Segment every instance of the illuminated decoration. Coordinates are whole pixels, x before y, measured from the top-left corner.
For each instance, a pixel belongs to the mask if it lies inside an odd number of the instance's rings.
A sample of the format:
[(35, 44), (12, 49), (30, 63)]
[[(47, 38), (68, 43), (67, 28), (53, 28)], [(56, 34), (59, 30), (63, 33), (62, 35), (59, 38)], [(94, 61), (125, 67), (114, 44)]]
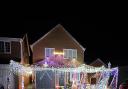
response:
[(10, 68), (12, 72), (13, 70), (13, 73), (21, 75), (30, 75), (32, 72), (32, 67), (23, 65), (18, 63), (19, 62), (15, 62), (11, 60), (10, 63)]
[(11, 89), (11, 83), (10, 85), (11, 76), (11, 72), (9, 72), (9, 76), (7, 78), (7, 89)]
[(64, 53), (62, 52), (54, 52), (54, 55), (64, 55)]
[(46, 70), (52, 70), (62, 72), (72, 72), (73, 73), (76, 69), (78, 73), (82, 72), (91, 73), (100, 72), (105, 70), (108, 71), (110, 70), (104, 67), (105, 66), (99, 67), (95, 67), (83, 64), (76, 68), (69, 68), (65, 67), (61, 68), (62, 67), (56, 67), (58, 68), (52, 67), (42, 68), (41, 66), (27, 67), (23, 66), (23, 65), (13, 61), (11, 61), (10, 65), (11, 67), (12, 65), (13, 71), (17, 71), (18, 68), (18, 72), (22, 72), (27, 73), (33, 70), (41, 71)]
[(46, 61), (43, 65), (45, 66), (43, 67), (48, 67), (48, 65)]
[[(11, 61), (10, 64), (11, 68), (14, 73), (23, 74), (21, 73), (26, 74), (28, 75), (32, 73), (32, 71), (43, 71), (43, 73), (44, 73), (41, 78), (43, 78), (44, 74), (46, 74), (47, 74), (50, 79), (52, 78), (49, 76), (49, 72), (46, 71), (53, 71), (55, 74), (55, 87), (57, 87), (57, 89), (59, 89), (59, 77), (62, 73), (64, 74), (64, 78), (65, 84), (64, 83), (65, 87), (68, 82), (68, 80), (72, 81), (73, 83), (71, 87), (76, 87), (79, 83), (79, 87), (81, 87), (81, 89), (106, 89), (108, 88), (113, 89), (117, 89), (118, 73), (118, 67), (112, 68), (110, 68), (110, 63), (108, 64), (108, 68), (106, 68), (103, 66), (99, 67), (95, 67), (84, 64), (81, 65), (77, 67), (71, 67), (63, 66), (57, 67), (49, 66), (49, 64), (45, 61), (43, 65), (44, 66), (39, 66), (35, 65), (27, 66), (17, 63), (19, 62)], [(99, 77), (95, 77), (98, 79), (96, 84), (94, 85), (91, 84), (86, 82), (89, 77), (86, 75), (91, 74), (95, 74), (95, 75), (97, 74), (100, 73)], [(111, 77), (112, 77), (112, 80), (109, 84), (108, 82), (110, 78)], [(69, 74), (70, 76), (67, 75)]]
[(118, 75), (118, 68), (114, 68), (112, 72), (111, 71), (111, 75), (113, 75), (114, 76), (110, 85), (110, 88), (115, 89), (117, 89)]

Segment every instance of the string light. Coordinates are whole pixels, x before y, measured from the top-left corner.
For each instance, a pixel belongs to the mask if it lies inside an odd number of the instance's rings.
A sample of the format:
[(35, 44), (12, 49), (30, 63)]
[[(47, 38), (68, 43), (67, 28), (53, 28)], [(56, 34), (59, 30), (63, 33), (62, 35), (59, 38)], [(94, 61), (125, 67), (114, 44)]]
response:
[[(83, 64), (78, 67), (66, 68), (68, 67), (49, 67), (47, 63), (48, 62), (45, 62), (43, 67), (34, 65), (29, 66), (25, 66), (17, 62), (11, 60), (10, 65), (11, 70), (15, 73), (19, 72), (17, 73), (20, 74), (25, 74), (29, 75), (32, 74), (32, 71), (56, 71), (59, 73), (66, 72), (68, 72), (72, 74), (75, 72), (76, 73), (82, 73), (80, 72), (87, 73), (99, 73), (99, 72), (101, 73), (98, 83), (97, 82), (96, 86), (92, 86), (93, 88), (96, 87), (96, 89), (106, 89), (108, 86), (112, 88), (112, 89), (116, 89), (117, 88), (118, 74), (118, 67), (114, 68), (105, 68), (104, 66), (100, 67), (95, 67)], [(110, 76), (114, 76), (110, 84), (111, 85), (108, 85), (108, 81), (110, 77)], [(89, 87), (88, 85), (85, 87)]]
[(54, 55), (64, 55), (64, 53), (62, 52), (54, 52)]

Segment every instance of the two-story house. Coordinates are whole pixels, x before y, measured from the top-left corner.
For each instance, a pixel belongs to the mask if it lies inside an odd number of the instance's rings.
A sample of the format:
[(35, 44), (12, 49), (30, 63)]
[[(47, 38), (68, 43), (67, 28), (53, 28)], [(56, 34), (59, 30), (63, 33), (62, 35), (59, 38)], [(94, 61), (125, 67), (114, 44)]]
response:
[[(19, 79), (18, 81), (18, 76), (13, 74), (10, 70), (10, 65), (9, 67), (10, 60), (13, 60), (18, 62), (22, 64), (28, 64), (29, 62), (29, 49), (28, 49), (29, 47), (27, 37), (27, 35), (26, 35), (22, 38), (18, 38), (4, 37), (0, 37), (0, 85), (3, 85), (5, 89), (9, 89), (6, 87), (10, 87), (12, 89), (17, 89), (18, 87)], [(8, 85), (11, 84), (11, 86)]]
[[(18, 85), (18, 82), (15, 82), (19, 80), (18, 79), (16, 76), (14, 77), (13, 73), (10, 72), (10, 65), (9, 67), (10, 60), (13, 60), (19, 62), (21, 61), (21, 45), (22, 39), (20, 38), (14, 38), (4, 37), (0, 37), (0, 84), (3, 85), (4, 88), (7, 89), (8, 89), (8, 87), (15, 89), (17, 89), (17, 87), (14, 87)], [(12, 83), (13, 81), (15, 83)], [(11, 86), (8, 85), (11, 84)], [(15, 77), (15, 81), (14, 79)], [(10, 82), (11, 80), (12, 82)], [(12, 77), (9, 77), (10, 76)]]
[(4, 37), (0, 37), (0, 56), (1, 62), (0, 63), (3, 64), (9, 64), (11, 59), (16, 61), (20, 62), (21, 56), (21, 45), (22, 39), (20, 38), (14, 38)]
[[(49, 66), (59, 67), (66, 66), (72, 65), (69, 67), (73, 66), (74, 67), (79, 66), (79, 65), (84, 63), (84, 54), (85, 48), (81, 45), (80, 45), (78, 41), (76, 41), (74, 37), (67, 31), (65, 29), (62, 25), (59, 24), (57, 25), (47, 33), (39, 39), (32, 44), (31, 47), (33, 55), (32, 60), (33, 58), (33, 64), (39, 65), (43, 65), (46, 61)], [(49, 72), (47, 76), (47, 72), (45, 75), (43, 74), (45, 77), (42, 77), (42, 73), (40, 72), (36, 72), (38, 76), (36, 78), (36, 88), (50, 88), (55, 87), (56, 84), (54, 75), (55, 74), (50, 71), (46, 71)], [(60, 77), (59, 80), (59, 85), (63, 85), (65, 80), (64, 77)], [(47, 78), (47, 84), (46, 82), (42, 82), (40, 81), (46, 80)], [(63, 76), (64, 76), (64, 74), (60, 75)], [(52, 83), (51, 81), (52, 79)]]

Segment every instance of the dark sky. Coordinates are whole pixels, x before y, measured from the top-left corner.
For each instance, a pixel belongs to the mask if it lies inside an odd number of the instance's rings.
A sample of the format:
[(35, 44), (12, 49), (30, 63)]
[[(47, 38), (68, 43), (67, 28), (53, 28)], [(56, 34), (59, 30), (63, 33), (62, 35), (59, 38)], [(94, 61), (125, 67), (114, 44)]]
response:
[[(29, 38), (29, 42), (32, 43), (38, 39), (58, 24), (62, 24), (67, 31), (82, 45), (86, 48), (85, 55), (85, 62), (88, 64), (97, 59), (98, 57), (106, 63), (110, 61), (111, 62), (113, 66), (123, 66), (128, 65), (128, 61), (127, 63), (128, 57), (128, 46), (127, 42), (128, 40), (127, 35), (128, 35), (126, 31), (124, 31), (126, 25), (114, 24), (87, 24), (86, 18), (81, 16), (36, 16), (32, 17), (28, 16), (25, 16), (22, 20), (24, 23), (24, 25), (19, 25), (20, 23), (18, 24), (19, 21), (18, 22), (14, 22), (14, 24), (11, 24), (10, 28), (11, 28), (7, 33), (6, 29), (7, 31), (6, 27), (5, 30), (0, 32), (0, 36), (20, 37), (24, 36), (22, 35), (26, 33), (27, 33)], [(16, 19), (18, 20), (20, 19)], [(7, 28), (9, 28), (8, 26)], [(17, 31), (14, 31), (15, 30)]]

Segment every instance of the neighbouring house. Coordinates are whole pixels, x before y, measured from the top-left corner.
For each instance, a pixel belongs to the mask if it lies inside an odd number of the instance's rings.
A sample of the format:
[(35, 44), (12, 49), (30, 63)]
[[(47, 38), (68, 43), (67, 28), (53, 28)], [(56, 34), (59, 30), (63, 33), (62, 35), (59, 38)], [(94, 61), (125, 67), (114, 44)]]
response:
[(0, 63), (3, 64), (9, 64), (11, 59), (16, 60), (14, 61), (20, 62), (21, 56), (21, 43), (22, 39), (20, 38), (14, 38), (4, 37), (0, 37), (0, 56), (1, 62)]
[[(28, 64), (29, 62), (29, 49), (28, 49), (29, 47), (27, 39), (27, 35), (26, 35), (22, 38), (18, 38), (4, 37), (0, 37), (0, 61), (1, 59), (0, 64), (0, 84), (4, 86), (5, 89), (9, 89), (6, 87), (10, 87), (12, 89), (16, 89), (18, 88), (18, 84), (19, 82), (17, 81), (20, 81), (17, 75), (16, 75), (11, 72), (10, 71), (10, 65), (9, 67), (10, 60), (13, 60), (22, 64)], [(11, 86), (8, 84), (11, 83)], [(13, 82), (10, 82), (11, 81)]]
[(29, 60), (30, 52), (28, 41), (27, 36), (26, 34), (23, 38), (16, 38), (4, 37), (0, 37), (0, 57), (1, 61), (0, 64), (9, 64), (10, 62), (10, 60), (15, 60), (13, 61), (21, 62), (23, 64), (29, 64)]
[(89, 64), (90, 66), (99, 67), (103, 66), (107, 67), (109, 66), (105, 64), (101, 59), (97, 58), (97, 59), (93, 61), (93, 62)]
[[(88, 65), (95, 67), (100, 67), (105, 66), (107, 69), (108, 65), (107, 65), (99, 58), (98, 58), (91, 63)], [(96, 82), (100, 79), (96, 77), (98, 76), (95, 76), (95, 74), (91, 73), (93, 74), (89, 74), (89, 77), (90, 81), (92, 84), (96, 84)]]
[[(10, 68), (9, 66), (10, 60), (14, 60), (15, 61), (20, 62), (21, 58), (21, 45), (22, 39), (20, 38), (14, 38), (4, 37), (0, 37), (0, 61), (1, 59), (0, 64), (0, 84), (3, 85), (4, 89), (8, 89), (8, 87), (15, 89), (17, 89), (18, 84), (19, 83), (15, 81), (18, 81), (18, 77), (14, 75), (12, 75), (14, 74), (10, 72)], [(11, 86), (8, 85), (11, 84)], [(9, 77), (10, 76), (12, 77)], [(11, 81), (13, 82), (10, 82)]]

